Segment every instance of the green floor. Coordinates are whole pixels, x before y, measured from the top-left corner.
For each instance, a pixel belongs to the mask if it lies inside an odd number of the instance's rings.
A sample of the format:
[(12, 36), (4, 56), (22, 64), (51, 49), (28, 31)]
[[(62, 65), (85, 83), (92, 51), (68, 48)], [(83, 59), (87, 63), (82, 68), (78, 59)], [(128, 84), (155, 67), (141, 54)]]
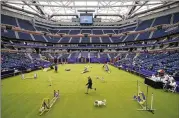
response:
[[(81, 72), (84, 68), (85, 64), (76, 64), (72, 65), (59, 65), (59, 70), (58, 74), (53, 71), (44, 72), (42, 70), (29, 73), (24, 76), (28, 77), (33, 76), (34, 72), (38, 74), (38, 79), (28, 79), (22, 80), (20, 76), (17, 76), (5, 79), (2, 80), (2, 118), (37, 118), (41, 117), (46, 118), (179, 118), (179, 94), (168, 93), (161, 90), (156, 90), (149, 87), (149, 94), (154, 93), (154, 108), (156, 109), (155, 114), (149, 112), (143, 111), (136, 111), (141, 106), (131, 98), (137, 92), (136, 83), (137, 80), (143, 82), (143, 79), (139, 77), (126, 72), (115, 68), (110, 66), (111, 71), (110, 75), (102, 70), (102, 65), (98, 64), (91, 64), (92, 68), (90, 70), (91, 72), (85, 74), (81, 74)], [(38, 111), (41, 104), (43, 98), (52, 98), (54, 89), (59, 89), (60, 91), (61, 97), (52, 108), (49, 112), (39, 117)], [(90, 74), (93, 80), (93, 86), (97, 88), (97, 92), (92, 90), (88, 95), (85, 94), (86, 90), (85, 85), (87, 82), (87, 78)], [(98, 108), (93, 106), (93, 102), (96, 100), (102, 100), (107, 99), (107, 106)], [(95, 79), (95, 76), (103, 76), (106, 82), (104, 83), (99, 80)], [(49, 78), (51, 78), (53, 86), (49, 86)], [(69, 72), (65, 71), (64, 72), (65, 68), (72, 68)], [(141, 87), (141, 89), (145, 89), (145, 87)]]

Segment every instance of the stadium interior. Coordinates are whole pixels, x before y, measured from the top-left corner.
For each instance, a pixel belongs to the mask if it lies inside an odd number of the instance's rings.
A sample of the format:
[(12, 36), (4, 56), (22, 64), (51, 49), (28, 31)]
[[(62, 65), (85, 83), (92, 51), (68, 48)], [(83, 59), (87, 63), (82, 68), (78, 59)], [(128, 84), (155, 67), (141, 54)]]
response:
[[(97, 118), (101, 117), (106, 118), (112, 117), (131, 118), (131, 117), (138, 118), (179, 118), (179, 35), (179, 1), (165, 0), (92, 0), (27, 0), (23, 1), (19, 0), (1, 0), (1, 84), (2, 98), (1, 110), (3, 118), (37, 118), (41, 117), (48, 118), (56, 118), (60, 117), (65, 118)], [(132, 98), (138, 88), (137, 81), (139, 81), (145, 85), (140, 85), (140, 89), (147, 89), (146, 94), (148, 100), (142, 110), (149, 110), (147, 104), (153, 104), (156, 109), (154, 114), (136, 110), (140, 105), (136, 104)], [(52, 95), (53, 90), (59, 90), (59, 100), (55, 101), (53, 107), (50, 112), (39, 117), (38, 110), (42, 99)], [(95, 92), (91, 90), (88, 95), (84, 94), (86, 90), (85, 86), (88, 75), (92, 78), (94, 85), (98, 88)], [(92, 105), (95, 100), (103, 100), (106, 99), (106, 107), (97, 108)], [(37, 79), (25, 79), (25, 77), (33, 76), (33, 74), (37, 74)], [(84, 67), (89, 69), (88, 73), (80, 74)], [(101, 82), (96, 79), (98, 76), (103, 77), (106, 82)], [(102, 70), (104, 64), (108, 64), (107, 69)], [(54, 73), (54, 65), (58, 72)], [(167, 84), (172, 77), (171, 83)], [(110, 71), (110, 74), (103, 71)], [(148, 98), (151, 95), (155, 97)], [(23, 79), (20, 78), (23, 74)], [(50, 86), (47, 85), (50, 81)], [(173, 84), (175, 82), (173, 89)]]

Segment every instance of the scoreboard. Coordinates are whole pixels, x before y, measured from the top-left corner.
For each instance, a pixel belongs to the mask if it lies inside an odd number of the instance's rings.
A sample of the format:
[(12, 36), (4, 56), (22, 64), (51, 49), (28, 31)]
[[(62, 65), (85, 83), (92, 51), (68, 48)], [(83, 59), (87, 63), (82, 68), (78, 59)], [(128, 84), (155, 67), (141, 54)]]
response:
[(87, 24), (85, 25), (93, 24), (93, 14), (80, 14), (80, 24), (85, 24), (83, 25)]

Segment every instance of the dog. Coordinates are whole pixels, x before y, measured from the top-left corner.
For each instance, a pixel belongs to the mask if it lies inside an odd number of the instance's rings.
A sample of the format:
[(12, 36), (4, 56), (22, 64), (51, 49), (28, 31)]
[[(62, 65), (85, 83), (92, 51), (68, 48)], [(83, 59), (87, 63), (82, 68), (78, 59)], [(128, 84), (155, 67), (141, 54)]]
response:
[(95, 100), (94, 105), (95, 106), (99, 106), (97, 107), (102, 106), (106, 106), (106, 100), (105, 99), (101, 101), (99, 100)]

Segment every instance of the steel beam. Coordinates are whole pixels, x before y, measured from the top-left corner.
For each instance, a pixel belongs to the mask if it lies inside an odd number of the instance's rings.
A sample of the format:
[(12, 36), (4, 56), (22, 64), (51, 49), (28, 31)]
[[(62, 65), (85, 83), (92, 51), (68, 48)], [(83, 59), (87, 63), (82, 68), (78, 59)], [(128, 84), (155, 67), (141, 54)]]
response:
[[(98, 1), (101, 2), (99, 1), (104, 1), (109, 2), (109, 1), (113, 2), (117, 1), (115, 2), (124, 2), (124, 0), (90, 0), (88, 1), (93, 1), (91, 2), (96, 1), (94, 2)], [(37, 0), (40, 2), (59, 2), (59, 0)], [(156, 2), (157, 1), (162, 2), (171, 1), (175, 1), (173, 0), (150, 0), (151, 1), (155, 1)], [(138, 0), (125, 0), (125, 2), (129, 2), (140, 1)], [(83, 2), (86, 0), (70, 0), (72, 1), (79, 2), (77, 1), (82, 2)], [(4, 1), (15, 1), (13, 0), (1, 0)], [(141, 1), (150, 1), (148, 0), (140, 0)], [(24, 0), (27, 1), (33, 1), (31, 0)], [(64, 2), (69, 0), (63, 0)], [(18, 1), (22, 1), (20, 0), (15, 0)]]
[[(122, 7), (137, 6), (142, 6), (155, 5), (162, 4), (160, 5), (164, 4), (160, 2), (161, 3), (152, 3), (144, 4), (146, 5), (139, 3), (141, 4), (136, 4), (124, 5), (126, 4), (122, 5), (107, 5), (103, 6), (99, 5), (98, 7), (98, 5), (94, 6), (89, 6), (91, 5), (87, 6), (75, 5), (76, 6), (69, 5), (71, 6), (67, 5), (58, 5), (46, 4), (32, 3), (27, 3), (27, 5), (38, 6), (50, 7), (54, 7), (69, 8), (107, 8), (112, 7), (110, 8), (117, 7)], [(5, 3), (20, 5), (24, 5), (24, 3), (11, 2), (9, 1)]]
[(118, 14), (97, 14), (93, 17), (96, 18), (98, 16), (117, 16), (122, 18), (122, 15)]
[(76, 14), (53, 14), (48, 18), (51, 18), (55, 16), (76, 16), (77, 19), (78, 17), (78, 15)]

